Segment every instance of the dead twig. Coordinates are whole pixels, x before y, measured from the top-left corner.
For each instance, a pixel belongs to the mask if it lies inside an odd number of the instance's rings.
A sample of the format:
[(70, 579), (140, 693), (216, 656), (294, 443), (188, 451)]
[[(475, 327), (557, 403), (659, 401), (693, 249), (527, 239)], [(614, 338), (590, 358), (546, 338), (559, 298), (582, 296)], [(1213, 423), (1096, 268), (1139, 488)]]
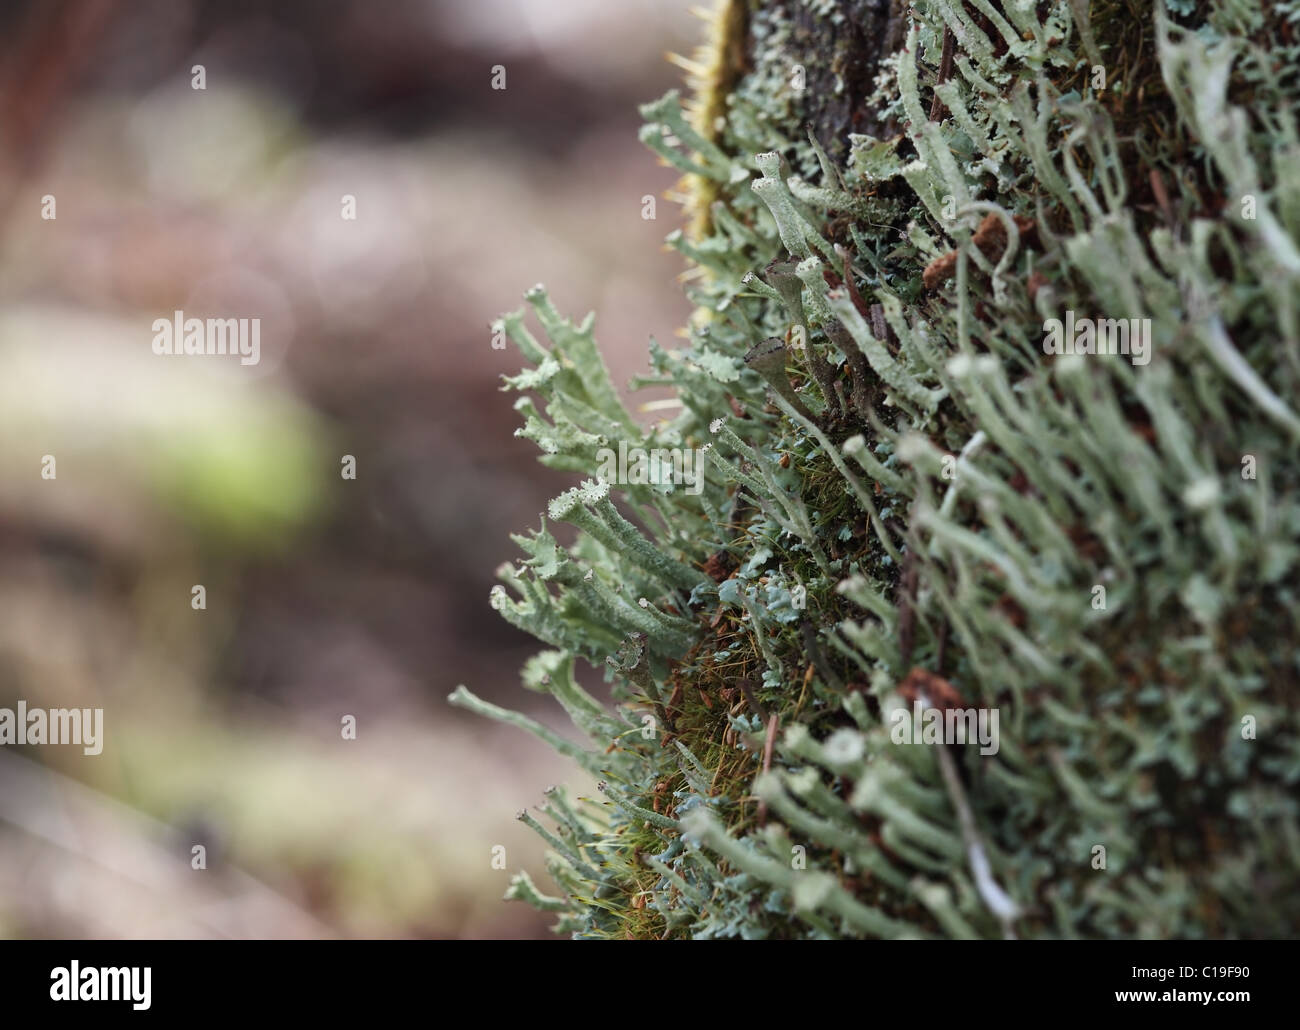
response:
[(950, 27), (945, 26), (940, 67), (934, 96), (929, 114), (930, 121), (940, 121), (946, 110), (938, 94), (938, 86), (944, 84), (951, 78), (955, 54), (955, 35)]
[[(766, 774), (770, 771), (775, 738), (779, 722), (777, 714), (773, 713), (768, 719), (766, 736), (763, 755), (762, 772)], [(765, 800), (760, 800), (758, 812), (758, 821), (760, 826), (765, 825), (767, 816), (767, 805)]]

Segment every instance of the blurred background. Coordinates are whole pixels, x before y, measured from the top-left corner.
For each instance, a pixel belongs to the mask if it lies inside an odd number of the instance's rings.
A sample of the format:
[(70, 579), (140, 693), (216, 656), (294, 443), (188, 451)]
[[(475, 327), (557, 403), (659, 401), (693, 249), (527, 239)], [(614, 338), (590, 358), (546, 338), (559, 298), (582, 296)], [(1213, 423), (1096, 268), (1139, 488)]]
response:
[[(645, 369), (648, 337), (669, 343), (687, 316), (678, 257), (661, 246), (679, 213), (662, 195), (678, 177), (638, 143), (636, 106), (681, 82), (664, 52), (690, 53), (701, 31), (684, 0), (37, 0), (0, 4), (0, 706), (104, 708), (104, 752), (92, 758), (76, 746), (0, 746), (0, 937), (544, 937), (550, 920), (500, 896), (521, 867), (547, 888), (540, 844), (514, 817), (554, 781), (583, 786), (570, 765), (530, 738), (452, 710), (444, 700), (456, 684), (564, 727), (562, 714), (518, 685), (517, 669), (540, 646), (503, 623), (486, 603), (495, 567), (517, 554), (507, 534), (525, 529), (570, 479), (540, 467), (498, 378), (519, 371), (517, 352), (491, 349), (490, 322), (540, 280), (566, 315), (597, 311), (597, 334), (617, 383)], [(260, 317), (262, 360), (153, 354), (153, 321), (179, 309), (189, 317)], [(643, 195), (659, 196), (657, 221), (642, 219)], [(342, 455), (356, 457), (356, 480), (340, 477)], [(507, 847), (507, 870), (491, 868), (496, 844)], [(192, 869), (193, 845), (206, 847), (207, 869)], [(493, 65), (505, 66), (506, 89), (492, 89)], [(206, 609), (191, 607), (193, 585), (205, 586)], [(343, 218), (343, 196), (355, 197), (356, 220)], [(343, 740), (342, 719), (351, 715), (357, 739)]]

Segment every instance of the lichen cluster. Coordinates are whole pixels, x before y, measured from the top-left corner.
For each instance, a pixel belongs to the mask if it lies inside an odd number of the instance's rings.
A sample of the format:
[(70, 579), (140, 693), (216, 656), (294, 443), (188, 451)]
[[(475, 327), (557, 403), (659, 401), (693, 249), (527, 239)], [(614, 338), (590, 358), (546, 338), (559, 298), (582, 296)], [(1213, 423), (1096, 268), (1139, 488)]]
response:
[[(541, 734), (602, 782), (600, 797), (575, 799), (553, 788), (533, 824), (552, 846), (553, 898), (520, 873), (509, 894), (560, 914), (557, 930), (580, 937), (1220, 937), (1292, 935), (1299, 924), (1300, 636), (1300, 3), (1235, 0), (1128, 2), (733, 0), (723, 4), (690, 110), (673, 93), (644, 108), (646, 142), (687, 175), (692, 227), (668, 238), (689, 260), (695, 316), (680, 350), (651, 345), (649, 385), (672, 386), (681, 415), (646, 429), (624, 409), (599, 357), (591, 324), (565, 321), (539, 287), (526, 297), (550, 345), (537, 341), (518, 310), (502, 324), (531, 367), (507, 382), (546, 465), (594, 478), (601, 447), (705, 448), (704, 487), (588, 480), (554, 500), (540, 528), (515, 538), (525, 557), (503, 568), (493, 607), (549, 646), (524, 668), (524, 685), (558, 699), (590, 742), (583, 748), (459, 688), (452, 700)], [(1044, 326), (1069, 312), (1095, 319), (1150, 319), (1149, 364), (1110, 354), (1044, 354)], [(913, 705), (997, 710), (1001, 746), (897, 744), (888, 715)], [(577, 661), (605, 670), (612, 707), (578, 685)]]

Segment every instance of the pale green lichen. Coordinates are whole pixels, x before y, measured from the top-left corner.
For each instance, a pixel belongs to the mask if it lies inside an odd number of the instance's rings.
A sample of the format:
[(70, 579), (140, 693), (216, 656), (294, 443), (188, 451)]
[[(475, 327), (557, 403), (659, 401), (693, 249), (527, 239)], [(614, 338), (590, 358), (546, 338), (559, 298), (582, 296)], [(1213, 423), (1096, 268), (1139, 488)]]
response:
[[(505, 569), (493, 606), (552, 647), (524, 670), (527, 687), (552, 692), (591, 741), (589, 750), (458, 689), (455, 701), (543, 736), (602, 780), (603, 799), (573, 802), (556, 790), (543, 805), (559, 897), (543, 896), (523, 873), (508, 895), (562, 914), (557, 930), (583, 937), (1080, 936), (1230, 937), (1292, 934), (1300, 919), (1297, 565), (1300, 561), (1300, 141), (1300, 4), (1185, 0), (1140, 13), (1126, 3), (917, 1), (898, 53), (875, 55), (871, 124), (901, 123), (900, 138), (825, 131), (845, 108), (790, 89), (789, 70), (835, 26), (845, 38), (868, 4), (735, 1), (720, 21), (745, 34), (742, 67), (714, 75), (728, 95), (700, 103), (726, 119), (713, 135), (682, 120), (674, 94), (646, 107), (648, 143), (706, 183), (712, 216), (677, 245), (706, 271), (687, 287), (700, 312), (683, 349), (651, 348), (652, 384), (673, 386), (683, 411), (671, 425), (642, 429), (620, 404), (597, 353), (590, 320), (574, 327), (536, 290), (528, 295), (552, 346), (535, 341), (516, 312), (502, 322), (534, 369), (506, 385), (541, 395), (518, 404), (547, 464), (595, 477), (599, 447), (709, 447), (702, 490), (593, 481), (557, 499), (550, 514), (581, 530), (569, 548), (542, 529), (517, 540), (528, 558)], [(1001, 713), (998, 753), (894, 744), (886, 718), (912, 665), (943, 678), (970, 705)], [(1151, 320), (1149, 365), (1114, 356), (1044, 355), (1044, 320), (1066, 313)], [(605, 671), (614, 707), (598, 702), (573, 679), (577, 658)], [(946, 27), (957, 42), (950, 80), (936, 84)], [(952, 274), (922, 275), (937, 258)]]

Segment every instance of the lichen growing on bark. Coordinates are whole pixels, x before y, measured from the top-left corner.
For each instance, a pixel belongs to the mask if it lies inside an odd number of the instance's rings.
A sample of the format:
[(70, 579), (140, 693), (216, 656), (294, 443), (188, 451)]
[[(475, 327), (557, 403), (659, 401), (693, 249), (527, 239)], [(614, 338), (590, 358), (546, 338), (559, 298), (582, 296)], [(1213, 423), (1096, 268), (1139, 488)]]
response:
[[(502, 568), (493, 606), (549, 646), (523, 670), (525, 686), (554, 695), (591, 742), (583, 748), (459, 688), (452, 700), (544, 736), (601, 781), (601, 797), (576, 800), (553, 788), (533, 825), (550, 841), (554, 897), (520, 873), (509, 894), (559, 914), (558, 931), (582, 937), (1229, 937), (1291, 934), (1300, 922), (1297, 564), (1300, 560), (1300, 3), (1239, 0), (1124, 2), (736, 0), (723, 4), (691, 111), (673, 93), (644, 108), (646, 142), (685, 172), (702, 211), (669, 240), (697, 270), (686, 286), (698, 312), (682, 349), (651, 347), (649, 384), (673, 386), (683, 410), (670, 424), (641, 428), (623, 408), (599, 358), (591, 324), (565, 321), (539, 287), (527, 298), (550, 344), (543, 347), (516, 311), (501, 324), (532, 367), (507, 382), (547, 465), (595, 477), (603, 448), (704, 449), (703, 485), (592, 480), (556, 499), (540, 528), (515, 538), (525, 557)], [(900, 743), (895, 713), (996, 712), (998, 745)], [(1044, 352), (1053, 324), (1091, 324), (1079, 346), (1133, 328), (1129, 354)], [(579, 660), (605, 670), (613, 707), (593, 698), (574, 677)], [(578, 527), (567, 547), (548, 528), (556, 520)]]

